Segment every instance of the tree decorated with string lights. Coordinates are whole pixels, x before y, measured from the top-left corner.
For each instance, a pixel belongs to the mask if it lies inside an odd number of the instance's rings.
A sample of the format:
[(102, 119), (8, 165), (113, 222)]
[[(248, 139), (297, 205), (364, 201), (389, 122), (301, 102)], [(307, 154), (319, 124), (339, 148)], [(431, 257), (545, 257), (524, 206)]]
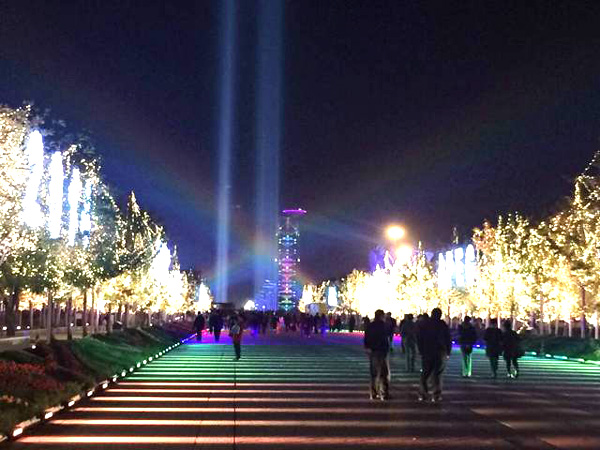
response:
[(48, 308), (48, 331), (52, 333), (53, 303), (67, 304), (67, 324), (70, 324), (69, 310), (74, 302), (86, 312), (88, 292), (92, 292), (92, 310), (124, 304), (127, 308), (133, 298), (135, 306), (144, 309), (167, 308), (170, 313), (191, 306), (187, 278), (181, 271), (176, 256), (170, 257), (163, 274), (151, 273), (152, 264), (166, 240), (164, 230), (150, 219), (149, 215), (140, 209), (134, 195), (130, 196), (126, 213), (122, 215), (110, 191), (100, 178), (101, 168), (88, 136), (69, 133), (63, 123), (46, 121), (46, 117), (33, 112), (30, 106), (16, 109), (0, 106), (0, 252), (0, 295), (5, 306), (8, 332), (14, 334), (14, 315), (22, 295), (39, 305), (38, 299), (45, 295)]

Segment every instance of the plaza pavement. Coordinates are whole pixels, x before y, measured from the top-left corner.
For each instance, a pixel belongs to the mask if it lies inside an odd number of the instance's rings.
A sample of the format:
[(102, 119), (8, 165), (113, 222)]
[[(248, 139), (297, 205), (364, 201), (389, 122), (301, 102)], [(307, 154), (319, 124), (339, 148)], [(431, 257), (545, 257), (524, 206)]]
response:
[(496, 381), (490, 379), (488, 363), (481, 351), (475, 353), (473, 379), (463, 379), (460, 375), (460, 354), (454, 350), (445, 378), (444, 400), (440, 405), (417, 403), (417, 373), (407, 375), (398, 349), (392, 356), (392, 400), (387, 402), (368, 400), (368, 363), (361, 346), (362, 335), (341, 333), (320, 337), (303, 338), (294, 334), (260, 337), (244, 336), (242, 361), (232, 362), (233, 350), (226, 335), (218, 345), (210, 337), (200, 344), (191, 341), (130, 375), (105, 391), (32, 431), (7, 447), (14, 450), (65, 449), (267, 449), (454, 449), (585, 449), (600, 449), (600, 367), (557, 360), (526, 358), (521, 359), (521, 376), (517, 381), (501, 377)]

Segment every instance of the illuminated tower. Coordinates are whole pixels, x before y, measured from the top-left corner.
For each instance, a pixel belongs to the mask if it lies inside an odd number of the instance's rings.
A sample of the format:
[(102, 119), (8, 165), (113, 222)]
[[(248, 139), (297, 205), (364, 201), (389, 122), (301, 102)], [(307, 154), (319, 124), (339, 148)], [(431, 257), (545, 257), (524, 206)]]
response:
[(301, 209), (282, 210), (280, 225), (277, 233), (278, 249), (278, 309), (282, 309), (288, 311), (296, 308), (301, 292), (302, 287), (298, 280), (298, 266), (300, 261), (299, 252), (299, 224), (300, 218), (307, 212)]

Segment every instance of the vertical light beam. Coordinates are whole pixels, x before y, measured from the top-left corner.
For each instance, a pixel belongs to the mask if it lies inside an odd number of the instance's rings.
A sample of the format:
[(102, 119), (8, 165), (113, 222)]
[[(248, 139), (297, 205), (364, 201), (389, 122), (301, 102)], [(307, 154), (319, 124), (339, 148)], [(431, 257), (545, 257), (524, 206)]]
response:
[(234, 82), (236, 42), (235, 32), (236, 14), (236, 8), (234, 0), (225, 0), (221, 16), (221, 54), (220, 73), (221, 86), (220, 95), (220, 116), (218, 146), (219, 156), (218, 186), (217, 237), (217, 252), (215, 292), (217, 302), (228, 302), (228, 268), (230, 225), (231, 179), (232, 145), (234, 93)]
[(273, 283), (277, 278), (277, 266), (275, 260), (277, 253), (276, 235), (278, 226), (279, 206), (279, 178), (282, 111), (282, 45), (284, 4), (282, 0), (258, 0), (258, 23), (256, 119), (256, 205), (255, 218), (254, 293), (255, 299), (264, 302), (269, 309), (277, 309), (276, 289), (263, 290), (263, 286), (267, 286), (266, 279)]

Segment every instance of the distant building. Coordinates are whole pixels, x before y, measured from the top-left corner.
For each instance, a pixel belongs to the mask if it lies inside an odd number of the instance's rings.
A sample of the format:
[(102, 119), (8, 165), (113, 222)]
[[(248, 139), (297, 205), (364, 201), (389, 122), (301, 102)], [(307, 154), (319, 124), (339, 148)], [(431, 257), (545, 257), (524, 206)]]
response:
[(278, 284), (277, 280), (265, 279), (260, 290), (255, 296), (255, 300), (256, 309), (261, 310), (273, 310), (277, 309), (278, 288)]
[(277, 302), (278, 309), (289, 311), (297, 308), (299, 298), (301, 297), (302, 287), (298, 279), (298, 267), (300, 262), (299, 247), (299, 240), (300, 236), (299, 225), (300, 219), (307, 211), (300, 209), (289, 209), (281, 212), (280, 224), (277, 235), (278, 251), (278, 295)]
[(474, 284), (477, 275), (476, 256), (475, 248), (471, 243), (463, 247), (459, 246), (446, 251), (438, 253), (437, 270), (439, 287), (446, 290), (453, 289), (462, 289), (469, 288)]

